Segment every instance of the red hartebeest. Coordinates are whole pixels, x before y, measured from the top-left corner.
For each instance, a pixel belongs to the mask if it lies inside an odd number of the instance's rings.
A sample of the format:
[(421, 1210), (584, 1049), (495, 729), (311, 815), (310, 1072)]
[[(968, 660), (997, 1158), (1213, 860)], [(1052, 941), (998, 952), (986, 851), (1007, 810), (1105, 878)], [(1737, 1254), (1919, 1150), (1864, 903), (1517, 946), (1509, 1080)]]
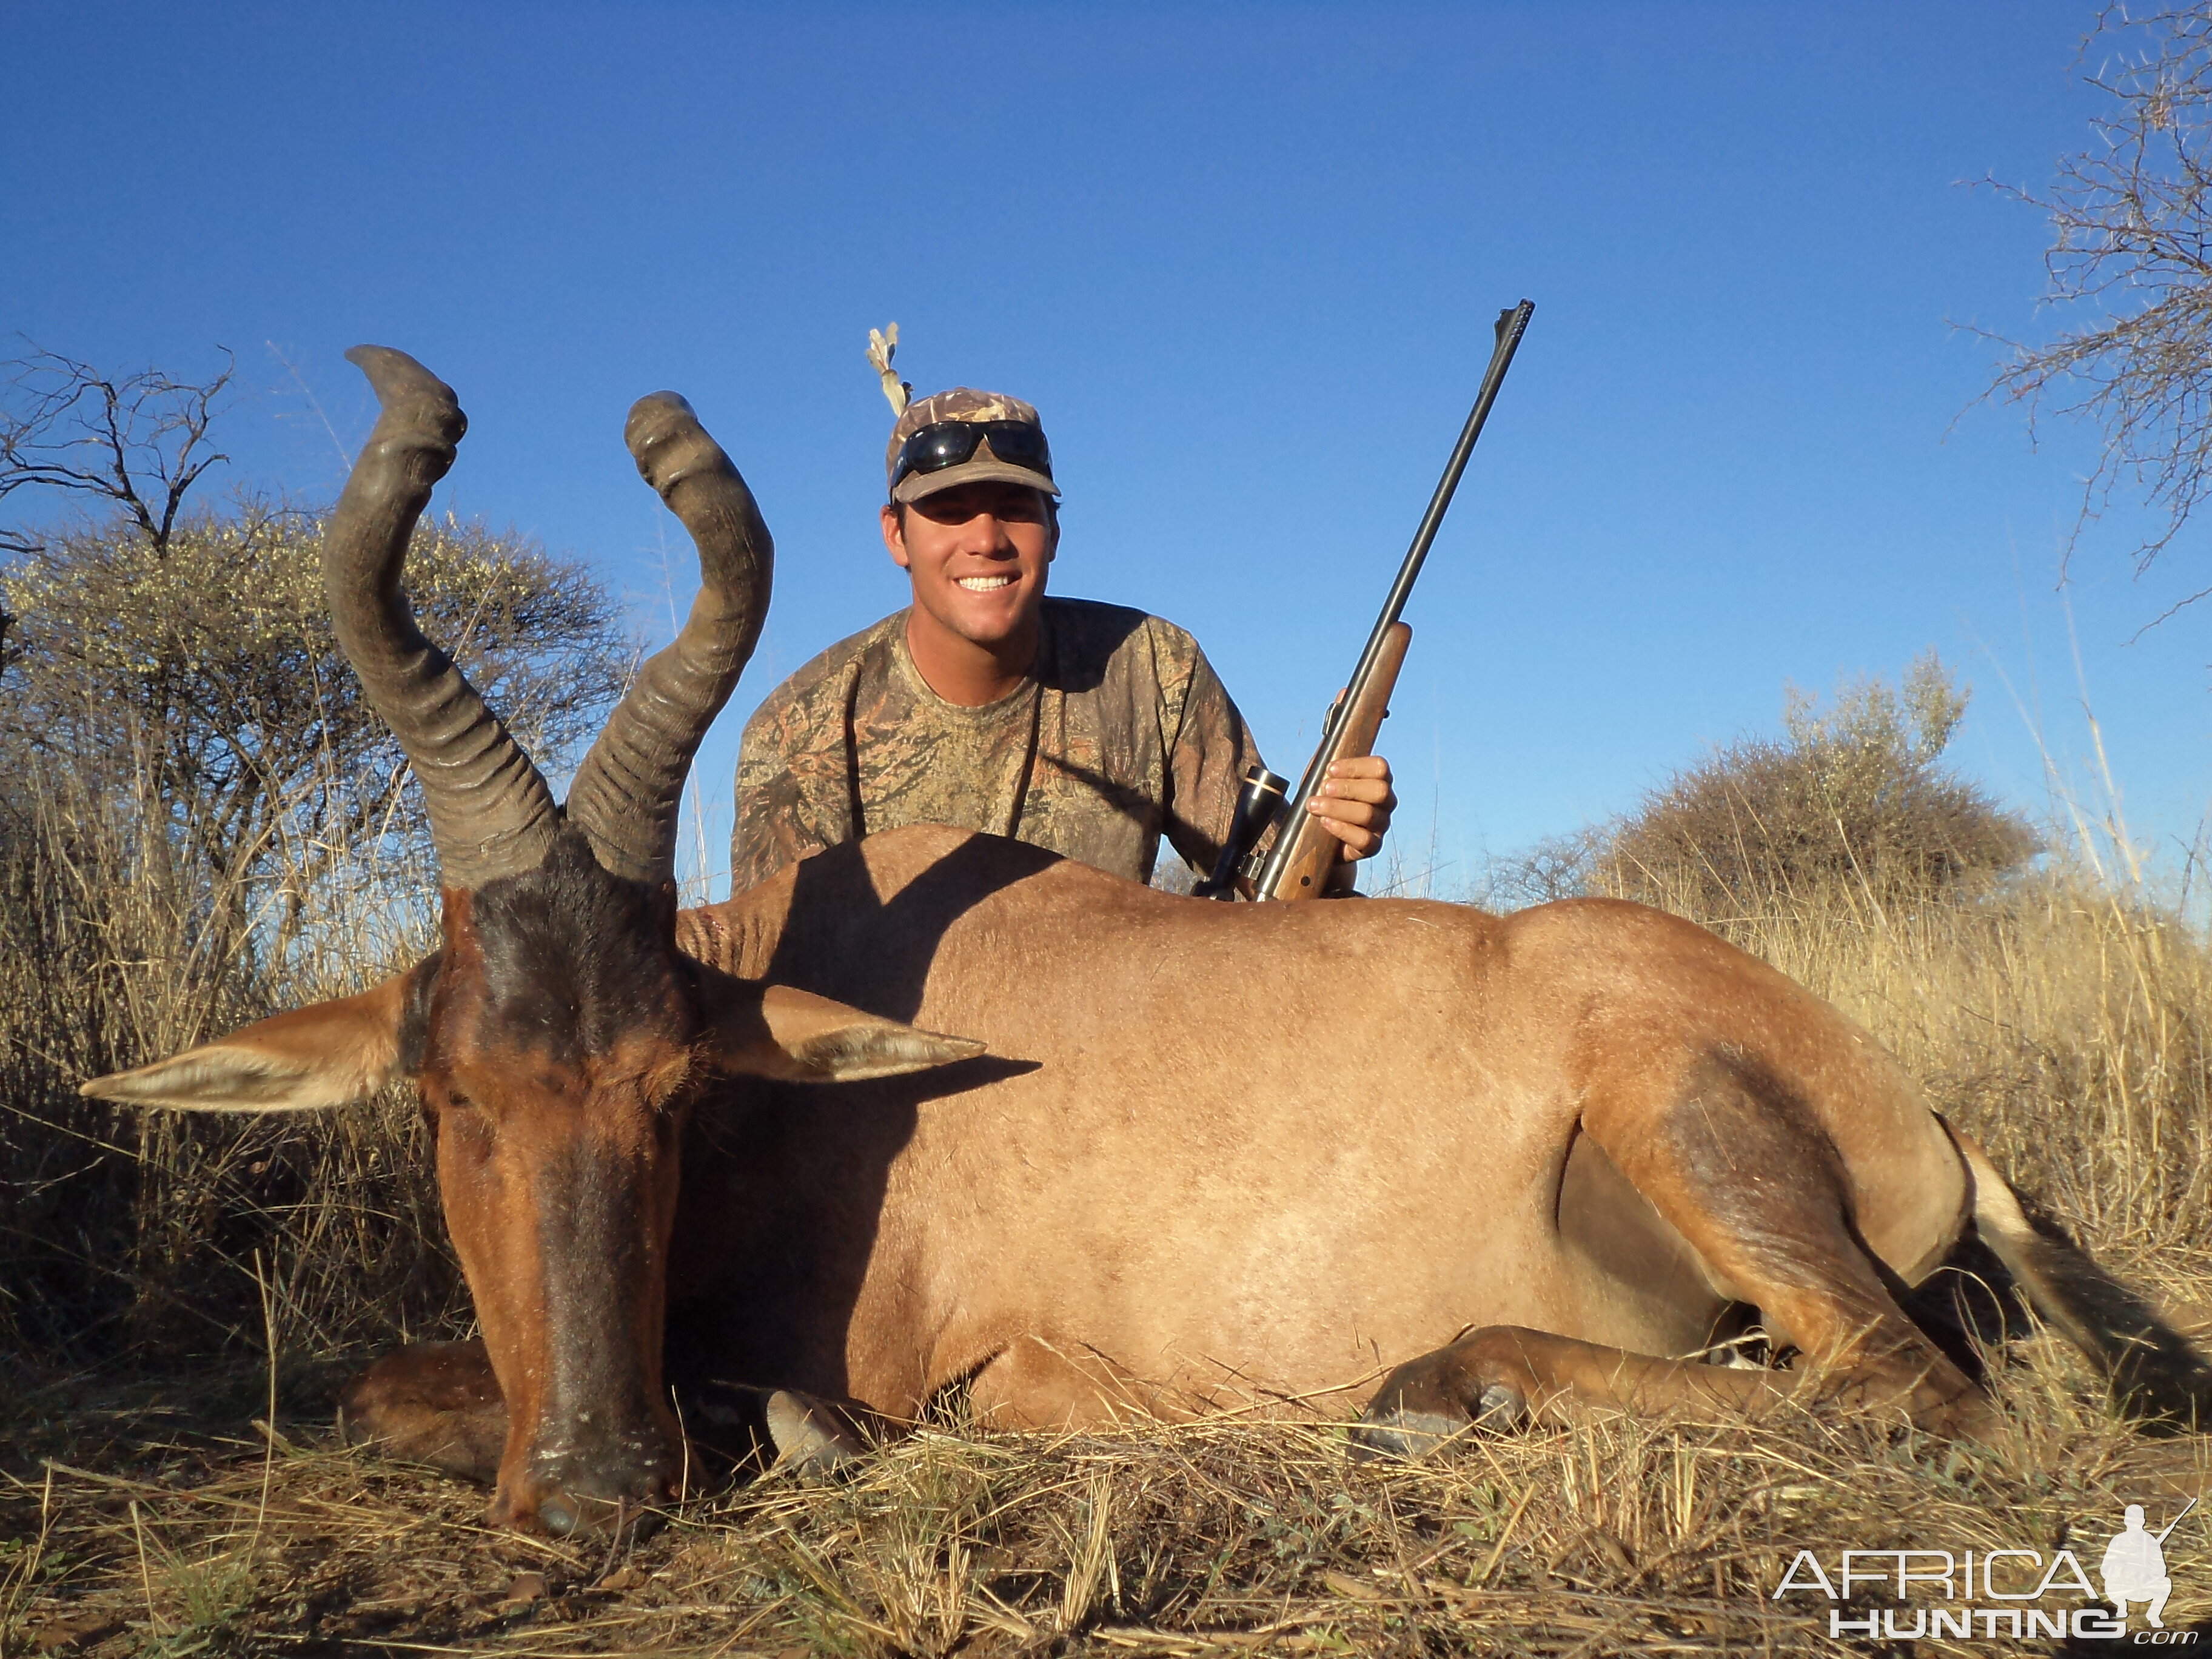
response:
[[(1904, 1304), (1972, 1232), (2139, 1407), (2193, 1420), (2212, 1393), (2197, 1354), (2022, 1206), (1981, 1151), (1930, 1113), (1897, 1064), (1855, 1025), (1780, 974), (1691, 925), (1633, 904), (1576, 901), (1498, 918), (1450, 904), (1392, 902), (1230, 907), (1170, 897), (1011, 841), (923, 827), (831, 849), (724, 903), (678, 915), (671, 879), (678, 793), (699, 738), (733, 685), (766, 606), (771, 544), (744, 484), (679, 398), (660, 393), (633, 409), (626, 436), (641, 470), (697, 540), (706, 584), (679, 641), (649, 663), (579, 771), (564, 815), (522, 751), (410, 618), (397, 586), (409, 533), (465, 424), (449, 390), (400, 353), (360, 349), (384, 410), (330, 527), (325, 566), (340, 640), (423, 781), (444, 878), (442, 949), (385, 985), (85, 1085), (103, 1098), (195, 1109), (278, 1110), (337, 1104), (408, 1075), (436, 1121), (441, 1191), (484, 1340), (402, 1352), (351, 1384), (343, 1404), (359, 1428), (409, 1453), (497, 1477), (494, 1517), (566, 1532), (665, 1492), (681, 1450), (666, 1374), (769, 1388), (768, 1422), (785, 1449), (830, 1458), (851, 1443), (854, 1407), (896, 1421), (957, 1383), (989, 1419), (1062, 1425), (1255, 1400), (1364, 1407), (1366, 1448), (1418, 1450), (1478, 1419), (1508, 1419), (1565, 1395), (1651, 1412), (1842, 1400), (1887, 1407), (1944, 1433), (1984, 1427), (1988, 1398)], [(1792, 1372), (1696, 1362), (1753, 1324), (1805, 1357)]]

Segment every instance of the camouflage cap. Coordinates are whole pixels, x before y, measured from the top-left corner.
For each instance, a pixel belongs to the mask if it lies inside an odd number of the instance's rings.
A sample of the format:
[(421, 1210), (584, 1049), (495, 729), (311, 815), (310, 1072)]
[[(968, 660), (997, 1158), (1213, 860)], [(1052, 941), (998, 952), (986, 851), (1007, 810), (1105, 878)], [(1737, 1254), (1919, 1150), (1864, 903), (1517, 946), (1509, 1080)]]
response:
[[(960, 386), (910, 403), (895, 423), (886, 452), (887, 485), (895, 478), (901, 448), (913, 435), (932, 426), (953, 422), (1012, 422), (1036, 428), (1042, 439), (1042, 423), (1033, 405), (1006, 395)], [(945, 489), (975, 482), (1007, 482), (1038, 489), (1056, 498), (1060, 491), (1049, 472), (998, 459), (986, 438), (969, 461), (927, 473), (912, 473), (891, 487), (892, 500), (908, 503)]]

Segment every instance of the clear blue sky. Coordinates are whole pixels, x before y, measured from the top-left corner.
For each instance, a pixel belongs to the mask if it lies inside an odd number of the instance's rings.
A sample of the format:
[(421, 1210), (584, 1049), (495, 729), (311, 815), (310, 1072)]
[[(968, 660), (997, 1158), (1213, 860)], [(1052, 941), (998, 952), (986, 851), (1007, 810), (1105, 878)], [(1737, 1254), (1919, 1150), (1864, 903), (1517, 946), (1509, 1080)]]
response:
[(711, 841), (724, 841), (737, 728), (776, 678), (903, 601), (873, 526), (888, 411), (860, 356), (867, 328), (896, 318), (919, 390), (961, 382), (1016, 392), (1043, 410), (1067, 498), (1054, 591), (1149, 607), (1197, 633), (1279, 769), (1294, 771), (1364, 634), (1474, 391), (1496, 310), (1526, 294), (1539, 314), (1410, 612), (1416, 643), (1382, 745), (1399, 768), (1408, 840), (1435, 838), (1448, 884), (1494, 853), (1615, 811), (1711, 742), (1776, 726), (1784, 684), (1897, 671), (1932, 643), (1978, 688), (1955, 758), (1998, 793), (2041, 812), (2047, 754), (2087, 796), (2088, 744), (2068, 622), (2131, 820), (2147, 839), (2195, 836), (2212, 791), (2211, 603), (2129, 644), (2138, 626), (2212, 569), (2197, 535), (2138, 584), (2121, 523), (2093, 530), (2064, 595), (2055, 590), (2087, 435), (2060, 427), (2032, 451), (2017, 411), (1972, 405), (1996, 354), (1959, 325), (2039, 333), (2039, 216), (1964, 183), (1988, 175), (2040, 186), (2096, 107), (2074, 60), (2094, 0), (1976, 3), (961, 6), (12, 7), (0, 56), (0, 325), (96, 363), (204, 370), (229, 345), (246, 391), (226, 429), (235, 477), (328, 496), (371, 409), (343, 349), (368, 340), (410, 349), (458, 387), (473, 426), (440, 503), (591, 557), (663, 634), (665, 519), (618, 440), (628, 402), (661, 386), (685, 392), (753, 483), (779, 543), (775, 602), (759, 654), (702, 757)]

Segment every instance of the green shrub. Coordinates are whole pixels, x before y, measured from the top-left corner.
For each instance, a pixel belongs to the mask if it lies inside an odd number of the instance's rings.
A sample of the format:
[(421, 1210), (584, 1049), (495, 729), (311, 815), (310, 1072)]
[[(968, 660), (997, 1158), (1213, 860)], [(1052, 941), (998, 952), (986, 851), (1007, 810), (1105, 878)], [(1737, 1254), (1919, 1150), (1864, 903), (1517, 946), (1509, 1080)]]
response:
[(2018, 868), (2037, 854), (2039, 840), (2028, 823), (1940, 763), (1970, 697), (1930, 650), (1913, 664), (1899, 688), (1875, 678), (1843, 684), (1828, 704), (1791, 687), (1785, 703), (1784, 737), (1742, 738), (1674, 775), (1589, 848), (1584, 885), (1710, 920), (1755, 915), (1779, 902), (1842, 891), (1877, 907), (1927, 901)]

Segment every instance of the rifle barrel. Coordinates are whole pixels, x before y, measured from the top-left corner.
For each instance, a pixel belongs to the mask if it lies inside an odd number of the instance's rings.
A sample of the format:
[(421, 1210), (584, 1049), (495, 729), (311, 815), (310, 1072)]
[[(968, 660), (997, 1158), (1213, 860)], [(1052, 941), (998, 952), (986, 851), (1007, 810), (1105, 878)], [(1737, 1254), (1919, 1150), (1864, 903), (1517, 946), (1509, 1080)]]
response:
[(1383, 635), (1399, 617), (1451, 502), (1534, 307), (1525, 298), (1515, 307), (1501, 313), (1496, 326), (1497, 345), (1474, 405), (1391, 590), (1360, 663), (1363, 671), (1378, 653)]
[(1517, 306), (1501, 312), (1495, 325), (1496, 345), (1473, 407), (1358, 663), (1343, 699), (1335, 707), (1296, 791), (1285, 805), (1277, 840), (1255, 884), (1255, 896), (1270, 899), (1281, 877), (1293, 835), (1326, 769), (1339, 710), (1351, 707), (1381, 656), (1391, 627), (1397, 623), (1450, 503), (1534, 308), (1525, 298)]

